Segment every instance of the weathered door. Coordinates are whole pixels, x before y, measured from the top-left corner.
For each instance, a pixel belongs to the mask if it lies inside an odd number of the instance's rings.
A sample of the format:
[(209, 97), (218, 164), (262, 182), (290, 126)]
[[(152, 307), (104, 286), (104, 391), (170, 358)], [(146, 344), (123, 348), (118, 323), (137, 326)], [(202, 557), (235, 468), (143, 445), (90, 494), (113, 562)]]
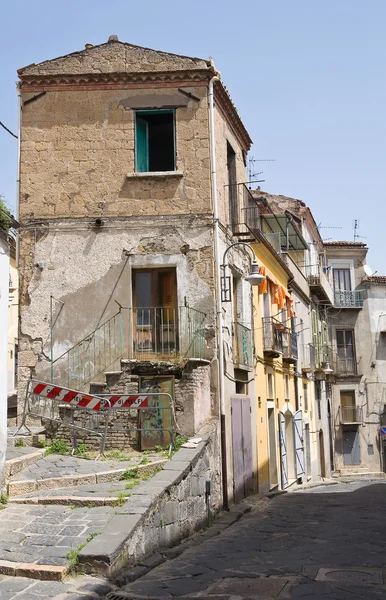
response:
[(232, 446), (233, 458), (233, 474), (234, 500), (236, 502), (253, 493), (252, 447), (251, 411), (249, 397), (240, 397), (231, 397)]
[(293, 416), (294, 433), (295, 457), (295, 467), (296, 477), (298, 478), (305, 474), (305, 458), (304, 447), (303, 428), (302, 411), (298, 410)]
[[(171, 432), (173, 428), (173, 415), (169, 397), (165, 395), (159, 396), (149, 396), (149, 408), (139, 410), (139, 414), (138, 421), (140, 429), (140, 444), (141, 450), (145, 450), (154, 449), (156, 445), (166, 449), (172, 443)], [(168, 394), (174, 399), (174, 377), (163, 376), (155, 377), (141, 377), (139, 383), (139, 392), (145, 392), (159, 394)]]
[(360, 456), (359, 435), (357, 429), (348, 430), (348, 429), (343, 431), (343, 442), (344, 464), (348, 466), (360, 464)]
[(281, 412), (279, 412), (279, 435), (280, 445), (281, 467), (281, 483), (284, 490), (288, 485), (288, 462), (287, 455), (286, 432), (286, 422), (285, 415)]

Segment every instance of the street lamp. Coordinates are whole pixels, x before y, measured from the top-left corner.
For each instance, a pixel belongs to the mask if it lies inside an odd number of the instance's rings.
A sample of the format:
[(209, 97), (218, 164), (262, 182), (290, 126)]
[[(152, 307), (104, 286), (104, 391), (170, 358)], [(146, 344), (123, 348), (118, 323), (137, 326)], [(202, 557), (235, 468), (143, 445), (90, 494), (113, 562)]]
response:
[(249, 274), (243, 279), (248, 282), (253, 286), (260, 285), (266, 279), (265, 276), (259, 273), (259, 267), (254, 250), (248, 242), (235, 242), (226, 249), (223, 256), (223, 263), (220, 267), (222, 271), (221, 284), (221, 302), (231, 302), (230, 277), (226, 275), (226, 270), (227, 266), (226, 261), (226, 256), (230, 249), (237, 246), (246, 246), (252, 253), (253, 257), (250, 261)]
[(226, 275), (226, 256), (230, 249), (237, 246), (246, 246), (252, 253), (252, 260), (250, 256), (250, 265), (249, 274), (244, 278), (252, 285), (259, 285), (267, 278), (259, 273), (259, 267), (254, 250), (247, 242), (236, 242), (227, 247), (223, 256), (223, 264), (219, 265), (219, 270), (223, 275), (218, 274), (220, 277), (220, 284), (221, 296), (218, 300), (217, 318), (218, 320), (218, 356), (219, 364), (220, 408), (221, 451), (222, 467), (223, 497), (224, 508), (228, 509), (228, 497), (227, 454), (226, 425), (225, 379), (224, 364), (223, 331), (223, 314), (221, 306), (222, 302), (231, 302), (231, 298), (230, 277)]

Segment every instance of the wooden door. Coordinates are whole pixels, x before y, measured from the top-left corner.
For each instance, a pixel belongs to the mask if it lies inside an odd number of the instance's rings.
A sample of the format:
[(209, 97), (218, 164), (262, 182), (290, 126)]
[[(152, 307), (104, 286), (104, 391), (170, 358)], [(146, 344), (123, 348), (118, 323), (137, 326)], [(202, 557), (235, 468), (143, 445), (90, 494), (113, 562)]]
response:
[(231, 398), (232, 449), (233, 459), (233, 477), (234, 497), (235, 503), (253, 493), (252, 441), (250, 397), (240, 396)]

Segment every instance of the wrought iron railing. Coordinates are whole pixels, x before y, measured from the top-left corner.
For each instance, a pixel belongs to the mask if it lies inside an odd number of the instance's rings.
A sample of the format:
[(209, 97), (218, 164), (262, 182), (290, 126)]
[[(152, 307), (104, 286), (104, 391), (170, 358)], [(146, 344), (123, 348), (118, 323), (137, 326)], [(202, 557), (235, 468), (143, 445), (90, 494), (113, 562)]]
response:
[(283, 353), (283, 331), (287, 330), (284, 325), (272, 317), (263, 317), (263, 347), (265, 352), (278, 353)]
[(335, 370), (338, 375), (353, 375), (357, 374), (357, 369), (356, 360), (353, 358), (342, 358), (336, 355), (335, 366)]
[(79, 342), (53, 361), (51, 364), (51, 379), (53, 383), (63, 385), (73, 389), (80, 390), (97, 376), (103, 373), (122, 358), (123, 344), (122, 321), (122, 315), (121, 310), (93, 331)]
[(327, 345), (320, 345), (315, 348), (315, 369), (324, 369), (329, 365), (332, 369), (334, 366), (334, 353), (331, 347)]
[(340, 423), (343, 424), (356, 423), (360, 423), (363, 421), (362, 408), (354, 406), (340, 406), (339, 409)]
[(241, 324), (237, 322), (234, 325), (234, 333), (235, 337), (234, 344), (234, 360), (235, 364), (243, 365), (249, 367), (253, 367), (253, 354), (252, 333), (250, 329)]
[(180, 357), (191, 358), (203, 358), (205, 346), (205, 330), (204, 325), (206, 314), (185, 305), (177, 308), (164, 306), (162, 307), (143, 307), (133, 309), (133, 333), (132, 337), (134, 358), (145, 359)]
[(292, 332), (287, 329), (286, 331), (282, 333), (283, 347), (283, 359), (292, 360), (298, 360), (298, 351), (297, 336), (295, 332)]
[(302, 367), (303, 371), (314, 371), (316, 366), (316, 351), (313, 345), (309, 343), (303, 346)]
[(230, 223), (232, 231), (235, 236), (244, 236), (251, 233), (255, 236), (260, 229), (261, 231), (259, 210), (258, 206), (251, 192), (244, 183), (229, 186), (230, 210), (231, 223)]
[(362, 291), (334, 291), (334, 305), (338, 307), (355, 308), (359, 308), (363, 307), (363, 302), (364, 300)]

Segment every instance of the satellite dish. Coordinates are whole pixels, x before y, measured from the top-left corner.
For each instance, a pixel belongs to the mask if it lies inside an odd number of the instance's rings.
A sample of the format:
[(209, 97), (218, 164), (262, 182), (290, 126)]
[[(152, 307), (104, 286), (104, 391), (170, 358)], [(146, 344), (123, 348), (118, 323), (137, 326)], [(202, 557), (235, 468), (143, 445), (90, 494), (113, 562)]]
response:
[(370, 266), (369, 267), (366, 263), (363, 267), (364, 271), (366, 276), (371, 277), (373, 275), (373, 271)]

